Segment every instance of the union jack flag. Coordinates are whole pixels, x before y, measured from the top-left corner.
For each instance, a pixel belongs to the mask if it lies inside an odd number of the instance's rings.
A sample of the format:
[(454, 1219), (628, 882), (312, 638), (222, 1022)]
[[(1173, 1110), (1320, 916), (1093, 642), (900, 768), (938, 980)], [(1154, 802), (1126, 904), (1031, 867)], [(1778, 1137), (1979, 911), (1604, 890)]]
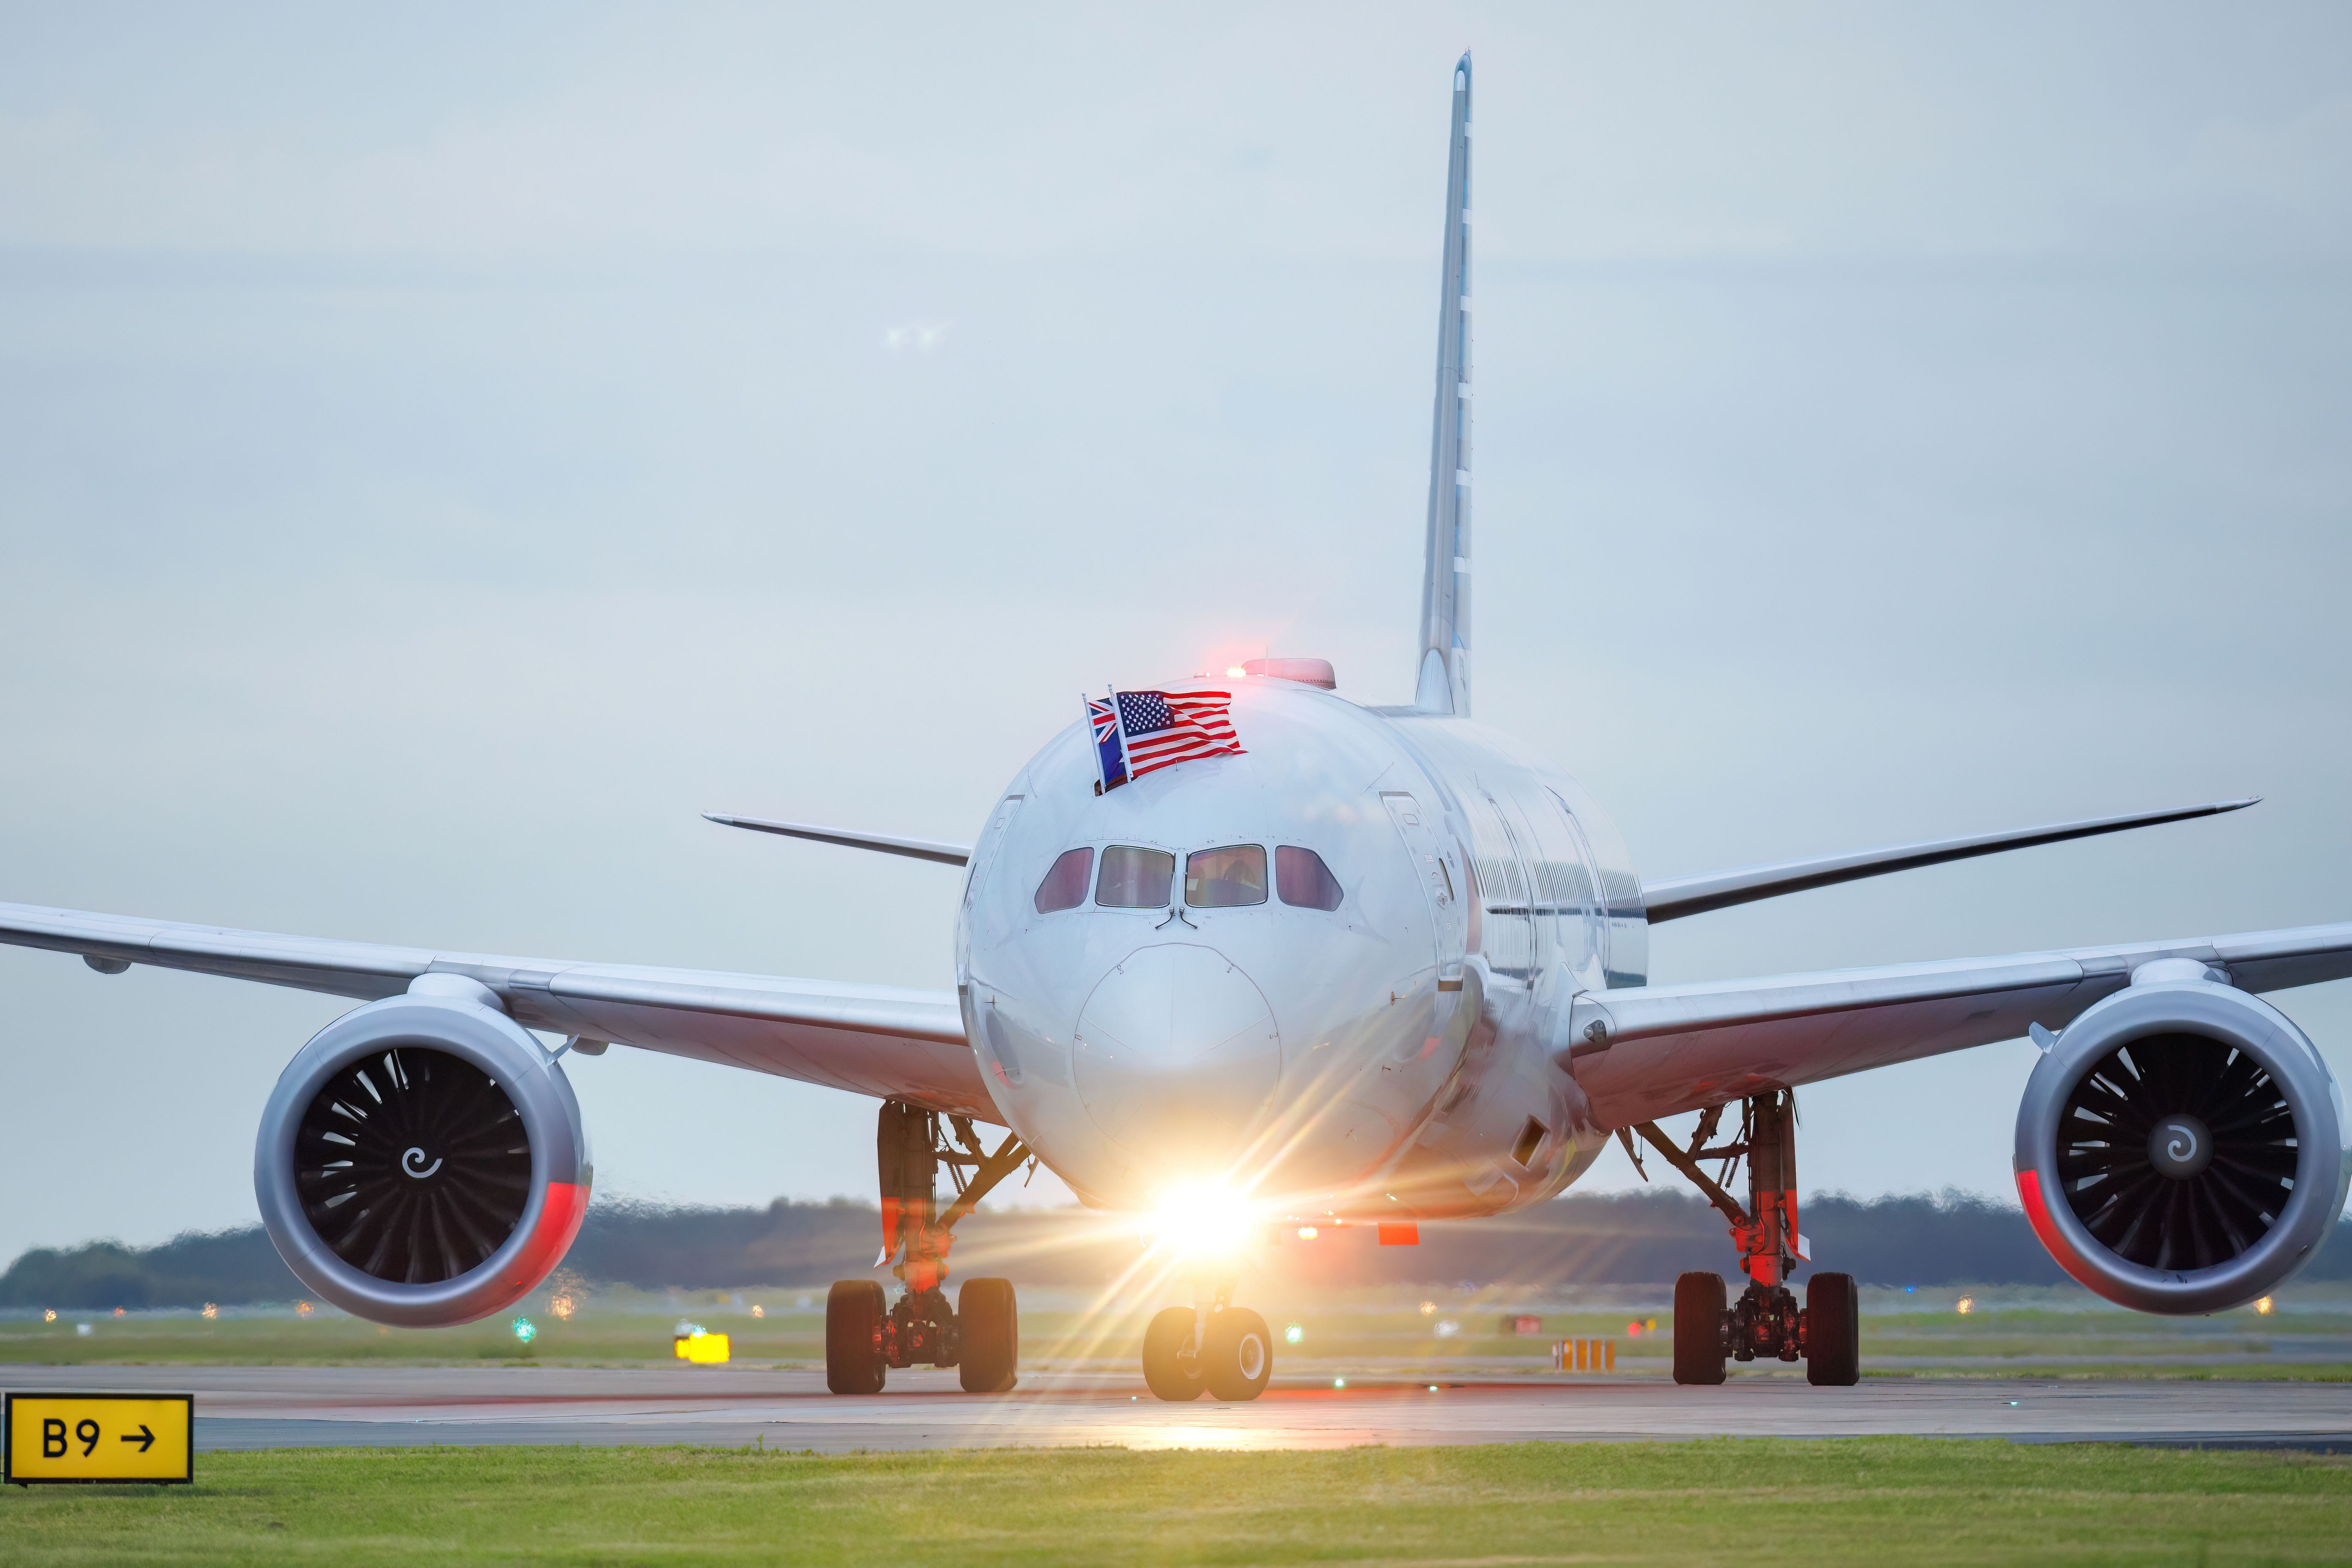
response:
[(1098, 765), (1097, 795), (1129, 781), (1123, 748), (1120, 742), (1117, 711), (1109, 700), (1083, 699), (1093, 743), (1097, 752)]

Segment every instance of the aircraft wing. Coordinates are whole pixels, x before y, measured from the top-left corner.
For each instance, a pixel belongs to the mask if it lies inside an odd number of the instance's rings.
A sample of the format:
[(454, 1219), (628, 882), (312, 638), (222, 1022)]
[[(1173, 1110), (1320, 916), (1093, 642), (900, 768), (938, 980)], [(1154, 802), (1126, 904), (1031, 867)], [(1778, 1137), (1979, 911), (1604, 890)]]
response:
[(268, 933), (14, 904), (0, 904), (0, 942), (77, 953), (104, 973), (138, 963), (233, 977), (368, 1000), (397, 994), (427, 972), (463, 974), (498, 993), (515, 1019), (529, 1027), (691, 1058), (997, 1121), (953, 994), (758, 975), (485, 955)]
[(2260, 803), (2258, 797), (2246, 797), (2161, 811), (2144, 812), (1897, 846), (1643, 883), (1647, 921), (1653, 924), (1749, 902), (1872, 877), (2002, 852), (2237, 811)]
[(1776, 1088), (1786, 1088), (2026, 1035), (2033, 1024), (2055, 1032), (2095, 1003), (2127, 984), (2138, 966), (2163, 958), (2199, 962), (2240, 989), (2258, 993), (2352, 976), (2352, 922), (2218, 937), (1582, 994), (1573, 1005), (1567, 1041), (1556, 1053), (1580, 1083), (1603, 1127), (1625, 1127)]

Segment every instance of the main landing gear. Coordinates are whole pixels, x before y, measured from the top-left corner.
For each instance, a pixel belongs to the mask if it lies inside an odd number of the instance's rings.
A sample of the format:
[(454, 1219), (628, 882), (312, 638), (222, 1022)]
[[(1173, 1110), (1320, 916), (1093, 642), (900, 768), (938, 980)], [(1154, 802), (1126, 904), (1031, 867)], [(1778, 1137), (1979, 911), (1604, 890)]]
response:
[(1161, 1400), (1181, 1403), (1197, 1399), (1204, 1391), (1221, 1403), (1255, 1400), (1266, 1388), (1273, 1366), (1272, 1337), (1264, 1318), (1254, 1310), (1229, 1305), (1230, 1287), (1217, 1289), (1213, 1302), (1194, 1307), (1170, 1308), (1154, 1316), (1147, 1329), (1142, 1356), (1145, 1379), (1151, 1392)]
[[(1737, 1301), (1727, 1303), (1725, 1279), (1711, 1272), (1684, 1272), (1675, 1283), (1673, 1374), (1677, 1384), (1724, 1383), (1727, 1359), (1748, 1362), (1766, 1355), (1788, 1363), (1806, 1361), (1808, 1381), (1816, 1386), (1851, 1386), (1858, 1382), (1858, 1293), (1851, 1275), (1817, 1271), (1809, 1278), (1802, 1308), (1786, 1282), (1810, 1251), (1798, 1227), (1794, 1100), (1791, 1092), (1778, 1089), (1743, 1101), (1740, 1138), (1722, 1147), (1704, 1147), (1718, 1128), (1722, 1107), (1706, 1110), (1687, 1150), (1676, 1147), (1651, 1122), (1619, 1132), (1638, 1165), (1631, 1134), (1636, 1132), (1726, 1214), (1748, 1282)], [(1727, 1176), (1732, 1164), (1745, 1159), (1749, 1178), (1749, 1204), (1746, 1210), (1699, 1168), (1699, 1161), (1720, 1159)]]
[[(1010, 1280), (988, 1278), (965, 1280), (952, 1307), (943, 1288), (953, 1227), (996, 1185), (1030, 1158), (1016, 1136), (1010, 1135), (993, 1153), (984, 1152), (968, 1117), (948, 1117), (956, 1142), (947, 1142), (939, 1115), (895, 1101), (882, 1105), (877, 1135), (884, 1244), (876, 1268), (904, 1249), (894, 1272), (907, 1289), (895, 1304), (887, 1304), (883, 1285), (872, 1279), (837, 1280), (828, 1294), (825, 1330), (827, 1385), (835, 1394), (874, 1394), (883, 1390), (887, 1370), (924, 1363), (958, 1369), (962, 1388), (972, 1393), (1007, 1393), (1015, 1386), (1018, 1349), (1017, 1302)], [(948, 1165), (959, 1194), (943, 1214), (936, 1210), (935, 1178), (941, 1163)]]

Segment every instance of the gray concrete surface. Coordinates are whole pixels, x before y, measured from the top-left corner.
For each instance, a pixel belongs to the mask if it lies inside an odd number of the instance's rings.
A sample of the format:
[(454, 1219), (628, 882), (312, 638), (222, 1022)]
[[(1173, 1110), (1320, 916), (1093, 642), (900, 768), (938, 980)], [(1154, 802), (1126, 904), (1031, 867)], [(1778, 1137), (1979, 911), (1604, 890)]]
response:
[(1895, 1434), (2242, 1447), (2292, 1447), (2352, 1453), (2352, 1384), (2298, 1383), (1883, 1379), (1845, 1390), (1811, 1388), (1800, 1376), (1743, 1376), (1717, 1388), (1683, 1388), (1644, 1378), (1451, 1380), (1433, 1386), (1380, 1378), (1280, 1382), (1255, 1404), (1169, 1405), (1152, 1398), (1131, 1373), (1031, 1373), (1009, 1396), (964, 1395), (950, 1372), (897, 1373), (879, 1397), (832, 1397), (816, 1372), (717, 1369), (338, 1367), (0, 1367), (0, 1385), (14, 1391), (93, 1389), (194, 1391), (199, 1448), (491, 1443), (751, 1445), (832, 1452), (971, 1447), (1074, 1445), (1244, 1449), (1525, 1441), (1668, 1440), (1726, 1436), (1815, 1437)]

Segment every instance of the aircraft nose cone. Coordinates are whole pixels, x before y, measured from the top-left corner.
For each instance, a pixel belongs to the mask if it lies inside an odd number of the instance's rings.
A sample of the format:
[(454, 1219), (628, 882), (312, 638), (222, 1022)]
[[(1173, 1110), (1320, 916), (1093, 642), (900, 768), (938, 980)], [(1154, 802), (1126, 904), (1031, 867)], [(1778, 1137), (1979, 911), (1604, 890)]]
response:
[(1074, 1042), (1075, 1080), (1081, 1100), (1104, 1136), (1128, 1152), (1174, 1166), (1220, 1166), (1239, 1151), (1241, 1137), (1272, 1100), (1281, 1070), (1277, 1027), (1263, 993), (1238, 967), (1214, 950), (1191, 943), (1140, 948), (1100, 980), (1082, 1010)]

